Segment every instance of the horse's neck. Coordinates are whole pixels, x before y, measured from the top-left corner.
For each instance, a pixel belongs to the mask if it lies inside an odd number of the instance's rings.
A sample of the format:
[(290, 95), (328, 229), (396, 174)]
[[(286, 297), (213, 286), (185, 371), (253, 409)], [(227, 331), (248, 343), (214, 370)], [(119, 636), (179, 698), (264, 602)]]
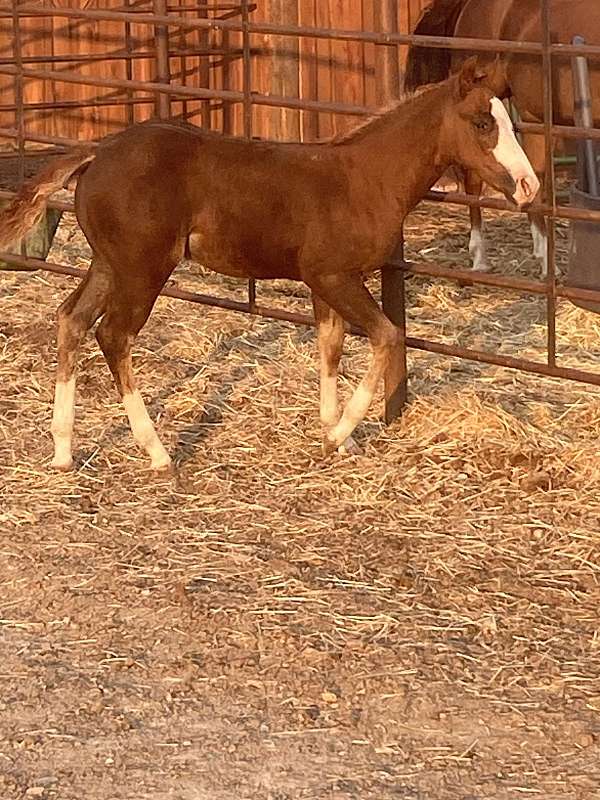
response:
[(440, 146), (442, 124), (446, 97), (442, 86), (408, 100), (396, 109), (381, 117), (355, 141), (350, 144), (365, 181), (373, 180), (378, 181), (388, 194), (395, 197), (402, 217), (412, 209), (442, 174), (447, 166), (442, 157)]

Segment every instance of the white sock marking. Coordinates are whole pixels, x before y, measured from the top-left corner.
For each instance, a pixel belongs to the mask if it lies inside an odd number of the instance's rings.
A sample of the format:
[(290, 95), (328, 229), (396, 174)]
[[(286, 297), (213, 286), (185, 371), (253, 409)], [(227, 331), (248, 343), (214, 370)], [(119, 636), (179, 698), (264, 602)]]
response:
[(334, 441), (339, 445), (343, 444), (347, 438), (349, 438), (356, 427), (364, 418), (372, 402), (375, 391), (375, 385), (371, 391), (361, 382), (348, 402), (340, 420), (334, 428), (329, 432), (329, 438)]
[(72, 437), (74, 421), (75, 387), (75, 376), (68, 381), (56, 381), (51, 431), (54, 442), (54, 455), (52, 466), (56, 468), (69, 468), (72, 463)]
[(532, 218), (530, 223), (533, 242), (533, 252), (534, 256), (542, 261), (542, 267), (541, 272), (543, 278), (547, 275), (547, 234), (545, 228), (545, 219)]
[(337, 376), (333, 376), (326, 374), (326, 366), (321, 369), (320, 390), (320, 415), (322, 426), (329, 427), (335, 425), (339, 418), (339, 412), (337, 398)]
[(161, 469), (167, 467), (171, 462), (169, 455), (159, 439), (148, 413), (143, 399), (139, 391), (135, 390), (135, 392), (123, 395), (123, 403), (128, 416), (133, 436), (142, 448), (146, 450), (151, 459), (151, 469)]
[(473, 270), (485, 272), (489, 270), (486, 258), (487, 253), (486, 242), (483, 233), (482, 227), (472, 227), (470, 237), (469, 246), (469, 250), (472, 260), (472, 266)]

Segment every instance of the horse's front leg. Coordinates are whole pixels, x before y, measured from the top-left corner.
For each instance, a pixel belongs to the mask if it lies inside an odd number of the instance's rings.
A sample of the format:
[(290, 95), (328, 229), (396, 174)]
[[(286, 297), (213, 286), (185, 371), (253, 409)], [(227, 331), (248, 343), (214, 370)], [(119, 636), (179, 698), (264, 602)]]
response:
[(530, 212), (529, 215), (530, 226), (533, 243), (533, 256), (541, 262), (541, 277), (546, 278), (548, 270), (548, 261), (547, 244), (548, 240), (546, 219), (542, 214), (535, 212)]
[[(326, 303), (313, 293), (313, 305), (316, 324), (320, 367), (320, 417), (321, 423), (326, 433), (335, 427), (340, 417), (337, 392), (338, 370), (341, 358), (345, 331), (344, 322), (341, 316)], [(340, 453), (356, 455), (362, 452), (352, 437), (348, 437), (339, 448)]]
[[(349, 323), (358, 327), (365, 331), (369, 339), (373, 353), (371, 363), (365, 375), (349, 400), (337, 422), (326, 433), (324, 441), (324, 453), (328, 454), (345, 445), (355, 428), (364, 418), (371, 404), (378, 385), (382, 380), (394, 349), (397, 345), (401, 333), (383, 313), (365, 286), (361, 274), (355, 273), (322, 274), (310, 275), (304, 279), (323, 303), (328, 305)], [(327, 411), (331, 408), (331, 384), (327, 384), (329, 388), (325, 394)]]
[[(548, 268), (547, 251), (547, 226), (545, 216), (535, 211), (535, 205), (528, 215), (533, 243), (533, 254), (541, 263), (541, 276), (546, 277)], [(540, 194), (543, 198), (545, 177), (545, 163), (546, 157), (544, 136), (531, 134), (523, 134), (523, 147), (535, 172), (540, 178), (541, 187)]]
[[(472, 270), (485, 272), (489, 271), (490, 267), (487, 261), (487, 249), (484, 234), (482, 211), (480, 207), (474, 206), (469, 207), (471, 230), (469, 244), (469, 250), (472, 261)], [(472, 172), (467, 172), (464, 179), (465, 189), (466, 193), (480, 197), (482, 192), (482, 181), (476, 173)]]

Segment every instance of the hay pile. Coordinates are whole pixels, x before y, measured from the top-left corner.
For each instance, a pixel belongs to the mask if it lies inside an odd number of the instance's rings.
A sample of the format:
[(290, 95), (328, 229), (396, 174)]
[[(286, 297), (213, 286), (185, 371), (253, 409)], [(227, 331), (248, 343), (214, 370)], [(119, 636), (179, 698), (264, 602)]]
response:
[[(135, 367), (159, 432), (179, 465), (175, 479), (154, 479), (132, 440), (105, 365), (91, 338), (82, 352), (76, 427), (78, 471), (69, 476), (49, 473), (49, 426), (55, 354), (53, 313), (72, 283), (56, 276), (8, 274), (0, 280), (0, 458), (2, 465), (3, 618), (10, 686), (29, 686), (24, 712), (0, 706), (4, 736), (21, 742), (24, 728), (58, 730), (75, 737), (79, 749), (45, 733), (32, 751), (18, 751), (5, 773), (6, 797), (20, 796), (41, 769), (57, 773), (58, 796), (125, 797), (302, 798), (434, 798), (532, 796), (581, 800), (599, 796), (600, 648), (598, 635), (600, 511), (600, 399), (598, 389), (411, 351), (409, 405), (401, 421), (385, 429), (373, 413), (359, 431), (364, 457), (321, 459), (314, 332), (162, 298), (135, 348)], [(544, 343), (544, 300), (411, 278), (408, 292), (409, 334), (540, 359)], [(466, 213), (423, 205), (408, 224), (409, 257), (466, 265)], [(600, 364), (600, 318), (563, 302), (558, 317), (559, 352), (566, 362), (592, 368)], [(495, 269), (530, 276), (537, 274), (525, 223), (488, 212)], [(85, 248), (72, 222), (65, 220), (50, 258), (85, 265)], [(237, 283), (182, 266), (175, 280), (196, 291), (233, 294)], [(304, 287), (276, 283), (259, 288), (261, 300), (298, 310), (310, 307)], [(366, 366), (366, 343), (348, 339), (342, 383), (346, 396)], [(43, 686), (52, 678), (61, 691), (44, 695)], [(34, 721), (43, 704), (46, 723)], [(23, 662), (22, 649), (39, 654)]]

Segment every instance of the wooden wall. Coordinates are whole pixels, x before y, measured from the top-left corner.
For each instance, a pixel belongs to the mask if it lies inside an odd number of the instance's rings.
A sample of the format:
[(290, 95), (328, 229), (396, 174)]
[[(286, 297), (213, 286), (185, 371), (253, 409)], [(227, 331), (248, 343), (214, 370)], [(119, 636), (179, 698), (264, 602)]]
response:
[[(375, 46), (352, 42), (341, 42), (260, 35), (252, 35), (252, 89), (265, 94), (294, 94), (306, 98), (375, 106)], [(54, 110), (34, 109), (26, 112), (26, 129), (28, 133), (79, 139), (99, 138), (132, 122), (147, 118), (155, 112), (152, 94), (30, 79), (25, 82), (24, 98), (27, 103), (62, 102), (66, 107)], [(139, 57), (133, 60), (129, 76), (142, 81), (156, 79), (155, 59), (146, 56), (153, 48), (153, 28), (135, 23), (127, 28), (122, 22), (72, 20), (57, 18), (30, 18), (22, 21), (23, 58), (39, 57), (123, 54), (128, 46)], [(170, 29), (170, 47), (173, 52), (184, 48), (213, 48), (216, 52), (209, 57), (172, 57), (170, 63), (173, 83), (242, 90), (241, 59), (233, 51), (241, 45), (240, 34), (196, 31), (180, 32)], [(374, 30), (374, 0), (256, 0), (258, 7), (251, 15), (252, 21), (271, 21), (285, 24), (365, 30)], [(352, 119), (327, 114), (254, 107), (253, 132), (256, 136), (307, 140), (327, 136), (348, 126)], [(172, 101), (172, 114), (185, 114), (194, 124), (209, 124), (233, 132), (242, 133), (242, 107), (195, 101)], [(99, 60), (92, 63), (81, 61), (64, 64), (44, 62), (25, 65), (37, 69), (55, 68), (108, 78), (128, 78), (127, 62), (120, 60)], [(13, 78), (0, 74), (0, 127), (15, 126)], [(429, 0), (398, 0), (399, 29), (407, 32)], [(148, 0), (88, 0), (83, 7), (124, 9), (125, 5), (148, 11), (152, 8)], [(13, 59), (12, 20), (0, 18), (0, 62)], [(210, 9), (180, 12), (192, 18), (208, 14), (211, 18), (226, 12), (214, 11), (215, 0), (209, 0)], [(51, 0), (56, 7), (80, 7), (81, 0)], [(99, 103), (115, 100), (118, 105), (77, 108), (78, 103), (93, 101)], [(171, 0), (168, 7), (174, 11), (178, 5), (192, 6), (191, 0)], [(133, 96), (146, 102), (135, 107), (122, 103)], [(405, 48), (397, 48), (401, 64)]]

